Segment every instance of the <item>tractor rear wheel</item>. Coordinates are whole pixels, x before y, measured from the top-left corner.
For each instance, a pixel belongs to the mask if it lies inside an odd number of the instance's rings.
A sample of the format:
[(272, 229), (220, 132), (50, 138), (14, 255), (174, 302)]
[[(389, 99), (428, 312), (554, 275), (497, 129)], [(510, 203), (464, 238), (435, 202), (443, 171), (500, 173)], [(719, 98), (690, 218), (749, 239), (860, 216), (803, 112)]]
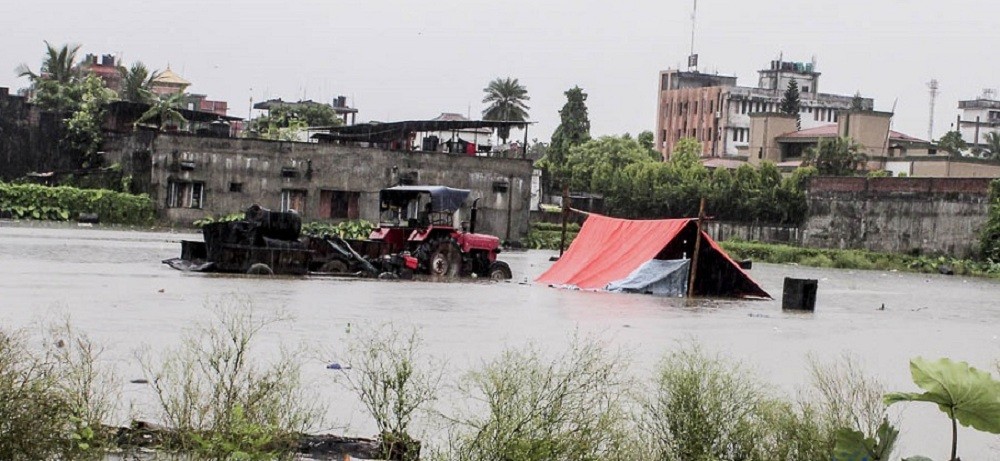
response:
[(448, 277), (457, 277), (461, 271), (462, 259), (461, 250), (456, 242), (451, 239), (446, 239), (439, 242), (434, 246), (430, 256), (428, 266), (430, 275)]
[(510, 268), (508, 264), (502, 261), (494, 261), (490, 266), (488, 274), (491, 280), (508, 280), (512, 278), (512, 273)]
[(275, 274), (271, 267), (264, 263), (255, 263), (250, 266), (247, 271), (247, 274), (252, 275), (264, 275), (271, 276)]

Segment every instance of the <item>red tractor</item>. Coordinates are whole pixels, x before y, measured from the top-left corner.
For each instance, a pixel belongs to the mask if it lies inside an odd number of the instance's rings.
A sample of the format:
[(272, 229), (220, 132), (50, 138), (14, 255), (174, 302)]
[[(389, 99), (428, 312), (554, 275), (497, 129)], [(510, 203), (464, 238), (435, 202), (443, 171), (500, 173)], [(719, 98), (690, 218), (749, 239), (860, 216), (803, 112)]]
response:
[(472, 204), (467, 231), (464, 224), (457, 226), (458, 214), (471, 191), (440, 186), (397, 186), (380, 191), (380, 223), (365, 242), (351, 242), (352, 247), (361, 249), (360, 253), (370, 259), (380, 257), (384, 260), (393, 256), (401, 256), (404, 268), (413, 272), (446, 277), (466, 276), (487, 277), (493, 279), (510, 279), (512, 275), (509, 265), (495, 258), (500, 251), (500, 239), (496, 236), (475, 233), (478, 199)]

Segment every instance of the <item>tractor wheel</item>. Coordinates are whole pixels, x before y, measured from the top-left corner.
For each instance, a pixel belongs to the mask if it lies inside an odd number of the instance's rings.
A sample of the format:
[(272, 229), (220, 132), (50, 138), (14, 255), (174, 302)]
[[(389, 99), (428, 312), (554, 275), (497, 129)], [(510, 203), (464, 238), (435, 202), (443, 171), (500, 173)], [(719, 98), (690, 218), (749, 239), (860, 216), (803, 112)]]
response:
[(270, 266), (264, 263), (256, 263), (248, 267), (247, 274), (254, 275), (266, 275), (270, 276), (275, 274), (274, 273)]
[(347, 273), (349, 269), (347, 264), (343, 260), (333, 259), (325, 263), (320, 267), (319, 272), (324, 273)]
[(460, 274), (462, 262), (461, 250), (456, 242), (450, 239), (446, 239), (437, 243), (434, 247), (429, 260), (429, 274), (435, 276), (452, 277), (456, 277)]
[(490, 279), (498, 281), (503, 280), (508, 280), (512, 278), (512, 273), (510, 269), (508, 264), (502, 261), (494, 261), (490, 266), (488, 274)]

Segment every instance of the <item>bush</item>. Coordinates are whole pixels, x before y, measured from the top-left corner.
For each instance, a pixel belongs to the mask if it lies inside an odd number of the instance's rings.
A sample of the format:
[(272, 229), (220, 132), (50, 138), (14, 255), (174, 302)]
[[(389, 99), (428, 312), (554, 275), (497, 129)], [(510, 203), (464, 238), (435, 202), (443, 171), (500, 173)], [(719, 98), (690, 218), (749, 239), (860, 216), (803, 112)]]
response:
[(834, 261), (829, 257), (822, 254), (812, 256), (806, 256), (799, 260), (799, 264), (805, 266), (816, 267), (829, 268), (834, 267)]
[(481, 402), (483, 407), (453, 419), (457, 424), (446, 452), (437, 454), (438, 459), (469, 461), (509, 460), (514, 461), (547, 460), (623, 460), (642, 459), (633, 452), (635, 446), (627, 442), (627, 415), (625, 411), (625, 369), (620, 358), (607, 352), (601, 343), (576, 339), (568, 352), (549, 358), (533, 347), (505, 351), (501, 356), (468, 375), (460, 387), (470, 402)]
[(410, 423), (418, 410), (429, 411), (428, 405), (434, 400), (440, 383), (442, 367), (425, 359), (421, 351), (422, 341), (416, 329), (401, 330), (391, 325), (385, 325), (355, 339), (350, 346), (350, 355), (356, 359), (345, 375), (350, 386), (358, 395), (377, 425), (381, 439), (381, 454), (384, 459), (409, 461), (419, 459), (420, 444), (409, 432)]
[(140, 355), (140, 363), (158, 401), (163, 422), (176, 432), (176, 440), (167, 441), (167, 447), (194, 452), (213, 459), (269, 459), (293, 449), (297, 435), (317, 423), (319, 411), (314, 400), (305, 395), (301, 386), (299, 360), (283, 350), (278, 359), (268, 364), (250, 359), (257, 337), (265, 327), (283, 320), (280, 315), (261, 318), (254, 316), (252, 302), (229, 302), (211, 307), (216, 319), (214, 324), (200, 326), (198, 330), (187, 336), (179, 349), (168, 351), (159, 363), (154, 363), (148, 352)]
[(59, 385), (59, 377), (56, 363), (48, 357), (39, 357), (31, 353), (21, 332), (10, 333), (0, 330), (0, 422), (0, 459), (15, 461), (64, 458), (72, 459), (78, 451), (72, 437), (75, 432), (74, 415), (70, 401)]
[(122, 224), (147, 224), (153, 220), (155, 213), (152, 200), (146, 195), (133, 195), (105, 190), (79, 189), (65, 186), (53, 187), (31, 184), (14, 184), (0, 183), (0, 210), (9, 212), (17, 219), (28, 219), (65, 221), (76, 217), (81, 213), (96, 213), (103, 222)]
[(865, 255), (859, 252), (851, 251), (842, 251), (834, 254), (833, 259), (833, 263), (835, 268), (854, 269), (867, 270), (872, 269), (875, 267), (874, 263), (868, 259)]

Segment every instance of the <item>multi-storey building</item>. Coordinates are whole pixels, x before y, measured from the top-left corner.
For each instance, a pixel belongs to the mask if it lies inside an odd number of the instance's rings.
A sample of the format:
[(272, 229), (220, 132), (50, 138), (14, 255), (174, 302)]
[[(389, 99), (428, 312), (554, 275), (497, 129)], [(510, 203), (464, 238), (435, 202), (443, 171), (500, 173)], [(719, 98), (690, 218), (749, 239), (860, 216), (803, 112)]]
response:
[(970, 149), (979, 148), (987, 148), (986, 137), (988, 133), (1000, 133), (1000, 101), (993, 90), (984, 90), (981, 96), (973, 100), (959, 101), (959, 109), (963, 112), (957, 117), (958, 130)]
[[(815, 70), (815, 63), (771, 61), (770, 68), (759, 71), (759, 78), (757, 87), (737, 86), (737, 77), (701, 73), (696, 71), (667, 70), (660, 73), (659, 93), (656, 138), (657, 148), (668, 159), (674, 145), (683, 137), (693, 137), (703, 144), (703, 157), (748, 156), (750, 141), (750, 114), (779, 111), (782, 99), (790, 81), (794, 79), (799, 86), (801, 107), (800, 122), (801, 128), (810, 128), (837, 122), (837, 112), (852, 108), (854, 96), (819, 93), (819, 78), (821, 74)], [(873, 109), (873, 99), (861, 98), (861, 109), (869, 110)]]

